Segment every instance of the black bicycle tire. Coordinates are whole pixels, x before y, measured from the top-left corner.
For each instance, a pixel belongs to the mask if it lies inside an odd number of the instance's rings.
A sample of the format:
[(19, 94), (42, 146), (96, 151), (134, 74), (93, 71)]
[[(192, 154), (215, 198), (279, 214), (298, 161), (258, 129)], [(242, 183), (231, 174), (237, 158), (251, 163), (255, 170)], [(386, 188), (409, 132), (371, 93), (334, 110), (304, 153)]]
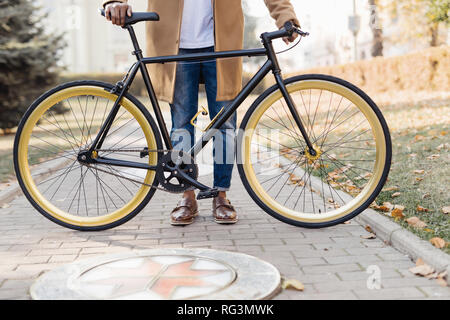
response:
[[(117, 227), (127, 222), (133, 218), (143, 210), (155, 194), (158, 183), (156, 178), (153, 184), (154, 188), (150, 188), (148, 193), (144, 199), (133, 211), (122, 218), (109, 224), (98, 226), (79, 226), (67, 223), (52, 216), (39, 206), (32, 197), (26, 188), (19, 170), (18, 156), (18, 150), (20, 138), (23, 128), (32, 112), (46, 99), (52, 95), (62, 90), (79, 86), (92, 86), (101, 88), (105, 90), (110, 91), (114, 86), (110, 84), (98, 81), (87, 81), (83, 80), (70, 82), (60, 85), (48, 91), (39, 97), (27, 110), (21, 120), (15, 137), (13, 154), (15, 171), (18, 182), (25, 196), (35, 209), (45, 217), (55, 223), (63, 227), (79, 231), (103, 231)], [(124, 96), (133, 103), (142, 113), (148, 122), (154, 134), (158, 150), (162, 150), (162, 142), (159, 130), (155, 122), (145, 106), (135, 97), (128, 93)], [(160, 154), (157, 155), (159, 160)]]

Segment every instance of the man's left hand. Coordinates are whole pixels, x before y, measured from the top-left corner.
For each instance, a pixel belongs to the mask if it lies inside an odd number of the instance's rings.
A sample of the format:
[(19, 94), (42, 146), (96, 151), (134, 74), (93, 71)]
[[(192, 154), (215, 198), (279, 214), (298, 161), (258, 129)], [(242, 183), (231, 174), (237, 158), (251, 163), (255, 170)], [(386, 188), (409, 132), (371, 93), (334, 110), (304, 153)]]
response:
[[(298, 35), (295, 31), (291, 37), (285, 37), (284, 36), (283, 41), (288, 45), (293, 42), (297, 39)], [(293, 21), (290, 22), (294, 23)]]

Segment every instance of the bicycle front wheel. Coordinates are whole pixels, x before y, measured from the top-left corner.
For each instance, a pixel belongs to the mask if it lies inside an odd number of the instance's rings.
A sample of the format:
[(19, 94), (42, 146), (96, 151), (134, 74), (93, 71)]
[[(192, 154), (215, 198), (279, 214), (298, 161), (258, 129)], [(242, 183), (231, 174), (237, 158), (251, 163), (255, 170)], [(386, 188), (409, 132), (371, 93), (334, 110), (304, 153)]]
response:
[[(135, 169), (94, 164), (88, 165), (78, 161), (81, 152), (89, 150), (112, 108), (118, 96), (110, 93), (111, 85), (93, 81), (80, 81), (66, 84), (47, 92), (30, 107), (19, 125), (14, 147), (14, 162), (17, 178), (24, 193), (33, 206), (47, 218), (64, 227), (84, 231), (95, 231), (108, 229), (123, 224), (141, 211), (154, 194), (157, 183), (154, 171)], [(152, 150), (161, 149), (162, 144), (156, 125), (145, 107), (137, 99), (127, 94), (120, 102), (120, 108), (101, 149), (95, 151), (93, 157), (105, 157), (121, 160), (145, 163), (155, 167), (158, 161), (158, 152)], [(142, 157), (147, 147), (149, 151)]]
[(378, 107), (366, 94), (348, 82), (327, 75), (305, 75), (287, 79), (285, 83), (316, 152), (315, 156), (310, 153), (303, 137), (291, 114), (278, 87), (274, 86), (257, 99), (247, 113), (241, 125), (240, 143), (238, 143), (238, 167), (241, 178), (248, 192), (258, 205), (272, 216), (284, 222), (297, 226), (309, 228), (319, 228), (332, 226), (349, 220), (368, 208), (378, 195), (387, 179), (391, 162), (391, 140), (387, 124)]

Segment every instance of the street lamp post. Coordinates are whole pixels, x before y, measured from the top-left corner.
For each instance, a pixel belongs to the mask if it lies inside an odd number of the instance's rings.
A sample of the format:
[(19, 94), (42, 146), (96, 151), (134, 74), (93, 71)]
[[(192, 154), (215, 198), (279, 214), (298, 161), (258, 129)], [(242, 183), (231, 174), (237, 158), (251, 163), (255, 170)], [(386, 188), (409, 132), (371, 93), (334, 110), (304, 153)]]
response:
[(358, 60), (358, 45), (357, 40), (358, 34), (360, 30), (361, 24), (361, 19), (359, 15), (357, 15), (356, 4), (356, 0), (353, 0), (353, 15), (349, 17), (349, 30), (353, 33), (354, 39), (354, 61)]

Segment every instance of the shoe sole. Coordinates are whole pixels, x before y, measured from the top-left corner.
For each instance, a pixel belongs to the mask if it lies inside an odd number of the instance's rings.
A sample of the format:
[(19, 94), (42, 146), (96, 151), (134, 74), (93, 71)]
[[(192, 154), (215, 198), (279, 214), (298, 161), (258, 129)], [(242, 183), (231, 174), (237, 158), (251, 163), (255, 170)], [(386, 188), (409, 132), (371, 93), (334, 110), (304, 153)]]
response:
[(223, 225), (227, 225), (236, 224), (238, 221), (238, 219), (234, 220), (222, 220), (214, 219), (215, 223)]
[(198, 216), (198, 212), (197, 211), (192, 219), (193, 220), (180, 222), (171, 221), (171, 225), (174, 226), (185, 226), (193, 224), (195, 222), (195, 218)]

